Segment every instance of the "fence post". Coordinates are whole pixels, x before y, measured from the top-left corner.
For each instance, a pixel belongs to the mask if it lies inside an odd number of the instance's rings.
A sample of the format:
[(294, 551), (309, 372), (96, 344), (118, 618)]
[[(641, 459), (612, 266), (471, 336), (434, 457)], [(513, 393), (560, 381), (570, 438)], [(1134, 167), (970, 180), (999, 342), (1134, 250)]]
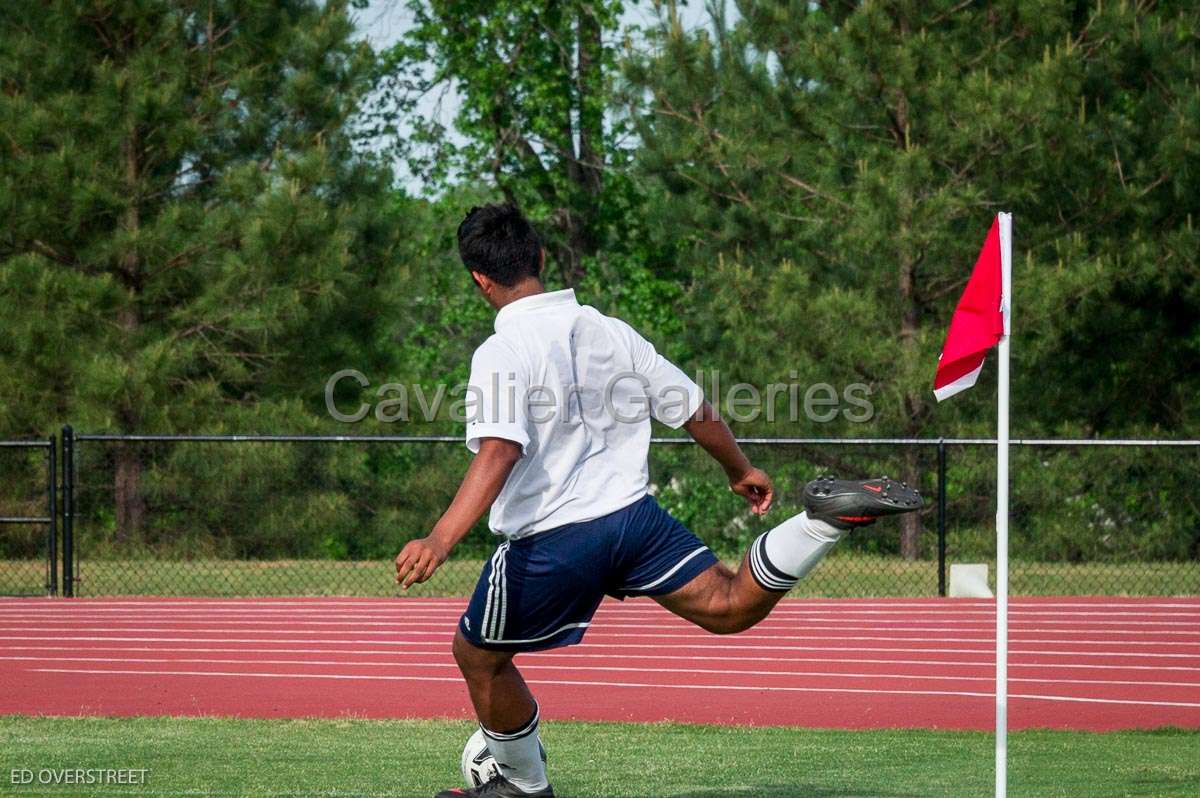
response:
[(937, 456), (938, 460), (938, 498), (937, 521), (938, 559), (938, 586), (939, 596), (945, 597), (947, 593), (946, 536), (946, 447), (944, 438), (938, 440)]
[(48, 439), (47, 476), (47, 493), (49, 522), (47, 536), (47, 558), (48, 562), (46, 590), (48, 596), (56, 596), (58, 592), (58, 573), (57, 541), (58, 523), (57, 498), (58, 488), (57, 453), (57, 436), (51, 435)]
[(74, 518), (74, 435), (72, 427), (68, 425), (62, 428), (62, 491), (62, 596), (73, 597), (74, 593), (73, 523)]

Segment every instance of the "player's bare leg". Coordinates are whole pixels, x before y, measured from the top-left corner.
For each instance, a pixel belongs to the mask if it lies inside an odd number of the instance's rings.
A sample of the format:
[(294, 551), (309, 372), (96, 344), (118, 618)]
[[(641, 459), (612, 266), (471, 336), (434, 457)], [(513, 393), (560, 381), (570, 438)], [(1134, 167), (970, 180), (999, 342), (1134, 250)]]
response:
[(478, 719), (485, 728), (508, 733), (518, 730), (530, 721), (536, 711), (536, 703), (526, 683), (514, 664), (512, 653), (478, 648), (467, 641), (459, 629), (454, 637), (453, 654), (466, 682)]
[(766, 617), (786, 592), (764, 590), (752, 577), (747, 558), (736, 573), (722, 563), (713, 566), (674, 592), (654, 598), (663, 606), (672, 612), (715, 634), (733, 634), (750, 628)]
[(504, 783), (489, 784), (475, 791), (449, 791), (443, 794), (454, 795), (525, 796), (548, 797), (553, 795), (548, 784), (538, 736), (539, 709), (526, 683), (513, 662), (513, 653), (480, 648), (467, 641), (460, 628), (456, 633), (453, 645), (453, 654), (465, 680), (490, 752), (496, 757)]
[(797, 581), (807, 575), (849, 529), (871, 524), (879, 517), (918, 510), (923, 505), (919, 493), (906, 485), (884, 478), (857, 482), (823, 477), (808, 483), (804, 495), (806, 510), (759, 537), (752, 545), (736, 573), (723, 564), (714, 565), (676, 591), (656, 598), (667, 609), (709, 631), (719, 634), (731, 634), (749, 629), (763, 619)]

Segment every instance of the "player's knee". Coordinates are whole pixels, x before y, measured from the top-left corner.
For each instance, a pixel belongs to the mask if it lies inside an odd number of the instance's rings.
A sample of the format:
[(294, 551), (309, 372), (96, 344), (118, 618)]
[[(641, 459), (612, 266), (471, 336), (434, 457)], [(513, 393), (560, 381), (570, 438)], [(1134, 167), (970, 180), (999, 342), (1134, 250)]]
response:
[(752, 627), (757, 620), (736, 606), (729, 595), (714, 595), (710, 601), (709, 610), (698, 623), (703, 628), (713, 634), (724, 635), (736, 634)]
[(719, 635), (731, 635), (745, 631), (754, 625), (754, 620), (745, 616), (734, 613), (729, 613), (711, 617), (699, 625), (711, 633)]
[(482, 649), (478, 648), (470, 643), (462, 634), (458, 632), (455, 636), (452, 646), (452, 652), (455, 660), (464, 677), (469, 681), (482, 680), (490, 680), (501, 670), (511, 657)]
[(697, 624), (706, 631), (710, 633), (719, 635), (732, 634), (733, 630), (724, 618), (721, 617), (705, 618)]
[(473, 646), (459, 633), (455, 635), (452, 644), (452, 652), (454, 659), (463, 675), (469, 678), (473, 674), (480, 670), (479, 664), (478, 650)]

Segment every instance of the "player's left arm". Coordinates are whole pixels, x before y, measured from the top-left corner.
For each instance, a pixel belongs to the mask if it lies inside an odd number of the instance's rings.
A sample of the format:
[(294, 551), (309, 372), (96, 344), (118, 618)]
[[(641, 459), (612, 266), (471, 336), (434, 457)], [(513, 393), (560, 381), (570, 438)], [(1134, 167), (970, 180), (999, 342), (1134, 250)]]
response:
[(479, 449), (472, 461), (452, 502), (428, 536), (410, 541), (396, 558), (396, 582), (406, 589), (413, 584), (427, 581), (445, 561), (453, 549), (488, 510), (499, 494), (522, 453), (521, 444), (502, 438), (487, 437), (479, 439)]
[(760, 516), (767, 514), (773, 499), (773, 486), (769, 477), (764, 471), (753, 466), (740, 447), (728, 426), (706, 400), (683, 426), (698, 444), (723, 467), (728, 477), (731, 489), (750, 503), (752, 512)]

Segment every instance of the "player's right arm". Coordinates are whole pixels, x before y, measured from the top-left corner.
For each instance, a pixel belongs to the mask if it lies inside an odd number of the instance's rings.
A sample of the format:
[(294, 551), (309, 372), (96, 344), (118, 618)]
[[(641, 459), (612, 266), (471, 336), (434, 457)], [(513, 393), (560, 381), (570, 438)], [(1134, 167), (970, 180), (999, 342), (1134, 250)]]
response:
[(521, 446), (517, 443), (501, 438), (486, 437), (478, 441), (478, 451), (472, 461), (452, 502), (428, 536), (410, 541), (396, 558), (396, 582), (406, 589), (413, 584), (428, 580), (448, 557), (453, 548), (465, 537), (496, 499), (515, 465), (522, 455)]
[(396, 559), (396, 582), (406, 589), (412, 584), (427, 581), (496, 500), (530, 440), (526, 401), (527, 380), (522, 362), (511, 346), (494, 336), (483, 343), (473, 355), (466, 402), (466, 445), (475, 455), (452, 502), (428, 536), (408, 542)]

